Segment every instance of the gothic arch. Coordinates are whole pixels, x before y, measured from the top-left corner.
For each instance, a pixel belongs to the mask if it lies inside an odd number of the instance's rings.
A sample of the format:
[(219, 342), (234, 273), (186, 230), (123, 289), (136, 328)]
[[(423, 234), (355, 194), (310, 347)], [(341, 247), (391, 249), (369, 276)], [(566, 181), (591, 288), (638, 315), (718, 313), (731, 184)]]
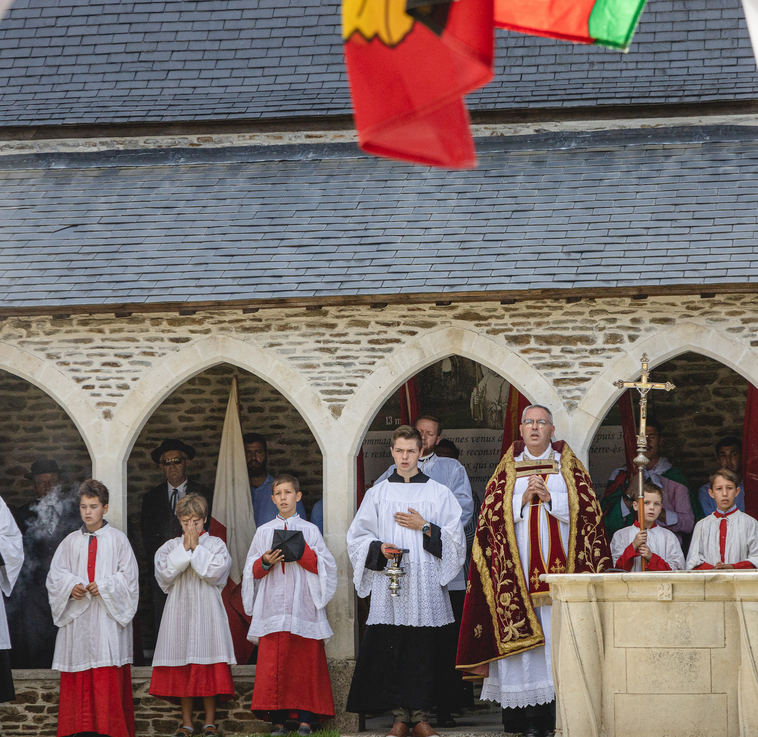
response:
[(307, 383), (304, 378), (279, 358), (255, 345), (227, 336), (213, 336), (199, 340), (166, 359), (152, 369), (134, 388), (127, 400), (114, 415), (114, 423), (118, 424), (120, 436), (118, 456), (124, 463), (145, 424), (158, 406), (179, 386), (190, 378), (212, 366), (227, 363), (245, 370), (259, 377), (277, 389), (299, 412), (309, 427), (323, 454), (326, 448), (324, 437), (333, 421), (320, 397)]
[(0, 343), (0, 368), (35, 385), (49, 396), (63, 409), (74, 424), (84, 442), (93, 464), (101, 443), (103, 421), (78, 385), (55, 367), (32, 354), (21, 350), (7, 343)]
[(639, 378), (641, 356), (645, 353), (650, 357), (650, 370), (674, 357), (690, 351), (707, 356), (727, 366), (754, 384), (758, 384), (758, 364), (756, 352), (743, 342), (715, 329), (696, 323), (670, 327), (636, 343), (614, 361), (591, 385), (571, 418), (571, 434), (578, 447), (577, 453), (585, 456), (601, 422), (622, 392), (612, 385), (615, 380), (635, 381)]
[(457, 355), (472, 359), (503, 376), (522, 393), (553, 409), (557, 424), (566, 422), (567, 415), (562, 401), (551, 384), (520, 356), (500, 343), (473, 331), (455, 327), (448, 327), (430, 332), (407, 343), (385, 359), (373, 373), (368, 376), (345, 407), (335, 428), (343, 441), (349, 438), (350, 446), (348, 451), (353, 457), (357, 454), (365, 432), (376, 413), (397, 388), (424, 368), (451, 355)]

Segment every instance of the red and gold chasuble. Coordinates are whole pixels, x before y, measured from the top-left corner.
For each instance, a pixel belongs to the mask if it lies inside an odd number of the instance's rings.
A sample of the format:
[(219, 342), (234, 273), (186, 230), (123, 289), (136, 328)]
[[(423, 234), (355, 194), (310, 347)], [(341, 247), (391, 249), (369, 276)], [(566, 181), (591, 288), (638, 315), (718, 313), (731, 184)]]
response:
[[(540, 573), (557, 572), (562, 567), (566, 573), (599, 572), (611, 567), (612, 563), (599, 504), (587, 471), (564, 441), (552, 443), (553, 450), (561, 454), (560, 471), (567, 488), (569, 507), (569, 541), (561, 540), (557, 520), (548, 515), (548, 526), (554, 520), (557, 530), (550, 532), (548, 555), (543, 558), (541, 544), (530, 545), (529, 581), (525, 575), (519, 551), (513, 517), (513, 495), (517, 474), (533, 475), (528, 466), (517, 465), (515, 458), (525, 450), (523, 440), (513, 444), (501, 461), (488, 485), (476, 532), (459, 640), (457, 668), (467, 672), (469, 678), (483, 678), (488, 674), (490, 662), (543, 645), (545, 640), (534, 606), (548, 603), (549, 590), (539, 579)], [(539, 505), (529, 508), (530, 540), (540, 540), (539, 528), (531, 535), (531, 524), (538, 525)], [(528, 461), (533, 467), (545, 461)]]
[[(544, 504), (540, 497), (534, 496), (528, 508), (529, 545), (528, 588), (533, 606), (551, 605), (550, 588), (547, 582), (540, 580), (540, 575), (548, 573), (564, 573), (566, 569), (566, 556), (558, 520), (545, 509), (549, 540), (547, 555), (543, 549), (540, 528), (541, 509)], [(541, 477), (546, 486), (550, 475), (559, 473), (559, 466), (552, 456), (547, 459), (528, 459), (515, 463), (516, 479), (537, 475)]]

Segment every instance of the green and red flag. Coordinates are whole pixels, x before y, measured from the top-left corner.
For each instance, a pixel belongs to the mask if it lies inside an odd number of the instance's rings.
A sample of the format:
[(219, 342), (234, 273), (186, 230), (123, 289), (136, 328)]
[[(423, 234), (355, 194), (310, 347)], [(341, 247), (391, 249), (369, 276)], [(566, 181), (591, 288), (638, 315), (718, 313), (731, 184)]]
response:
[(346, 60), (360, 147), (369, 153), (417, 163), (454, 168), (475, 166), (475, 152), (464, 95), (488, 83), (492, 76), (493, 42), (493, 0), (458, 0), (454, 2), (435, 2), (431, 0), (343, 0), (343, 34)]
[(495, 0), (495, 26), (523, 33), (589, 44), (596, 44), (625, 50), (629, 46), (646, 0)]

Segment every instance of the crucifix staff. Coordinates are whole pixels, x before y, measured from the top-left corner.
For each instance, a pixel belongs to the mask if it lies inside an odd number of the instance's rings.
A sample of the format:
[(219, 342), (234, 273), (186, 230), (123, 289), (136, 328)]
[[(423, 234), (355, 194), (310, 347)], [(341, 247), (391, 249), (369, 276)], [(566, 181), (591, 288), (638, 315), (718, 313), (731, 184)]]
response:
[[(641, 372), (641, 380), (636, 382), (626, 382), (621, 380), (614, 382), (614, 386), (619, 389), (632, 388), (637, 389), (640, 395), (640, 413), (639, 432), (637, 436), (637, 455), (633, 461), (637, 468), (638, 490), (638, 519), (641, 532), (645, 530), (644, 505), (644, 470), (649, 460), (645, 455), (647, 443), (646, 439), (647, 397), (650, 390), (658, 389), (670, 391), (676, 388), (671, 382), (661, 383), (649, 382), (650, 374), (648, 367), (649, 358), (644, 353), (641, 360), (642, 367)], [(646, 570), (646, 559), (641, 558), (642, 571)]]

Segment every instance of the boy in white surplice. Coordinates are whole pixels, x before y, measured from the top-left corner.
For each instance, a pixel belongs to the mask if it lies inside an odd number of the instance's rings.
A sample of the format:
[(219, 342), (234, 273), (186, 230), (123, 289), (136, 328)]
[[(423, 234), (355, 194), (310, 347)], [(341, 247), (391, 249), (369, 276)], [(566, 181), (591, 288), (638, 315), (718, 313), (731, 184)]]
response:
[(58, 629), (52, 668), (61, 671), (57, 737), (85, 732), (101, 734), (111, 737), (134, 737), (135, 731), (130, 664), (133, 658), (132, 621), (137, 609), (139, 595), (137, 562), (127, 536), (103, 519), (108, 510), (109, 491), (101, 482), (91, 479), (82, 483), (78, 492), (82, 527), (64, 538), (54, 554), (46, 582), (54, 622)]
[(232, 561), (224, 541), (205, 532), (204, 527), (208, 514), (208, 502), (203, 495), (191, 493), (181, 498), (176, 505), (176, 514), (184, 531), (182, 536), (167, 541), (155, 554), (155, 577), (161, 588), (168, 596), (161, 623), (153, 661), (153, 670), (149, 692), (154, 696), (181, 705), (182, 723), (175, 732), (175, 737), (187, 737), (194, 733), (192, 717), (195, 698), (202, 699), (205, 712), (204, 736), (216, 735), (215, 714), (217, 700), (228, 700), (234, 696), (234, 687), (230, 666), (236, 663), (228, 619), (221, 594), (226, 584)]
[[(368, 627), (361, 643), (346, 710), (361, 713), (393, 710), (394, 724), (389, 734), (393, 737), (407, 737), (412, 723), (414, 737), (429, 737), (436, 734), (429, 723), (429, 712), (434, 703), (435, 655), (440, 646), (440, 631), (454, 619), (447, 588), (463, 566), (466, 549), (461, 507), (450, 489), (417, 470), (422, 441), (419, 431), (409, 426), (401, 426), (392, 434), (391, 451), (397, 468), (393, 474), (368, 491), (348, 531), (348, 551), (354, 570), (354, 581), (359, 597), (371, 596)], [(388, 561), (404, 549), (402, 564), (405, 570), (398, 596), (392, 597), (383, 571)]]

